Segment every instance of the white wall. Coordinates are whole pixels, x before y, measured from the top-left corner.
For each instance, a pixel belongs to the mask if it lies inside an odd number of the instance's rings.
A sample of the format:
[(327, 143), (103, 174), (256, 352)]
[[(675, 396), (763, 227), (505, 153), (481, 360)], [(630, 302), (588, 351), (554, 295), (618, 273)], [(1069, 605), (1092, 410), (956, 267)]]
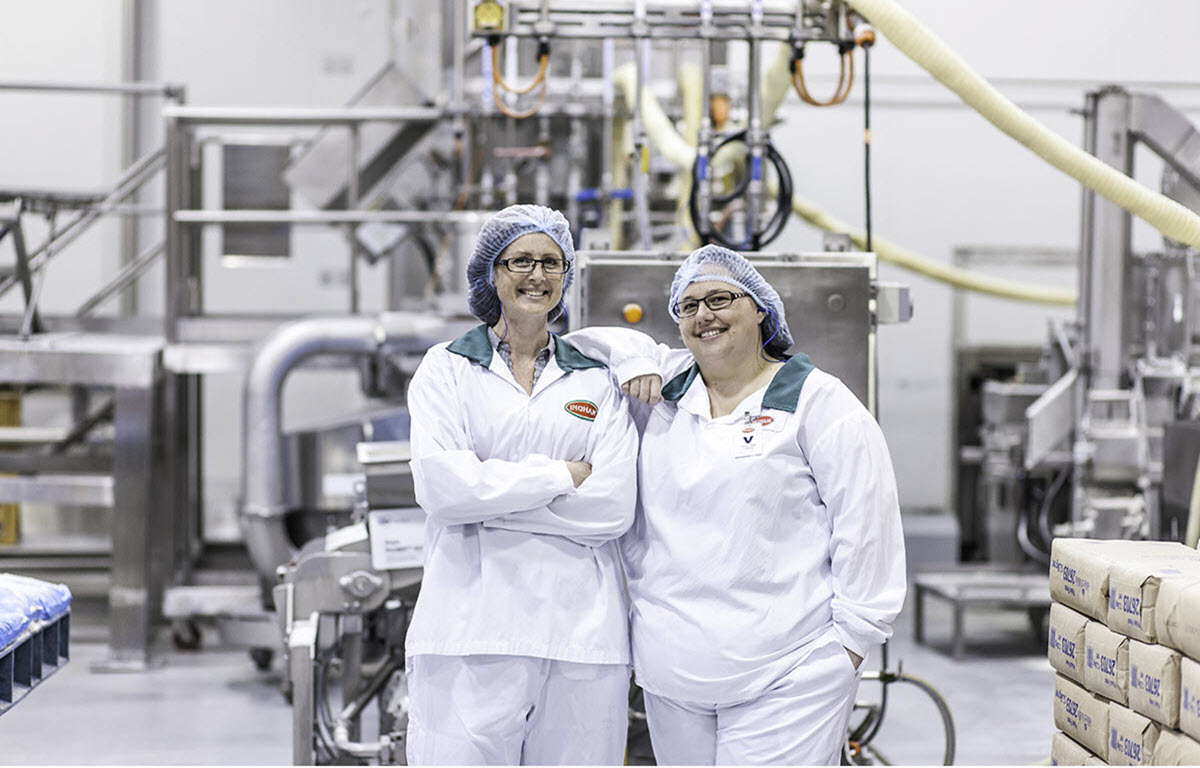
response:
[[(115, 96), (50, 94), (41, 92), (0, 90), (0, 188), (45, 188), (88, 192), (112, 183), (119, 172), (120, 98)], [(0, 49), (0, 81), (68, 81), (113, 82), (121, 78), (121, 24), (120, 3), (85, 0), (51, 0), (47, 2), (8, 2), (3, 5), (4, 36)], [(51, 313), (73, 310), (99, 286), (102, 277), (116, 273), (117, 223), (109, 222), (80, 239), (70, 253), (64, 254), (47, 275), (42, 304)], [(31, 250), (43, 241), (48, 230), (42, 217), (26, 217), (25, 240)], [(16, 288), (0, 304), (0, 311), (13, 312), (24, 304)], [(0, 263), (11, 263), (13, 251), (10, 237), (0, 243)], [(71, 211), (57, 217), (59, 227), (71, 218)]]
[[(936, 260), (948, 261), (954, 247), (969, 244), (1074, 248), (1078, 244), (1080, 188), (972, 113), (882, 39), (873, 54), (873, 196), (875, 233)], [(904, 5), (982, 73), (1054, 130), (1078, 143), (1084, 90), (1111, 81), (1158, 92), (1200, 121), (1200, 58), (1192, 53), (1192, 39), (1200, 24), (1200, 4), (1190, 0), (1161, 0), (1146, 9), (1123, 0), (973, 0), (905, 0)], [(187, 84), (189, 104), (205, 106), (332, 106), (342, 104), (389, 55), (388, 0), (257, 0), (169, 0), (160, 5), (159, 79)], [(881, 419), (893, 451), (905, 507), (940, 507), (947, 503), (949, 474), (951, 292), (943, 286), (884, 266), (881, 277), (910, 283), (917, 309), (912, 323), (880, 329)], [(0, 94), (1, 185), (94, 186), (112, 182), (118, 170), (119, 124), (116, 98)], [(16, 79), (113, 81), (120, 77), (122, 3), (117, 0), (27, 0), (5, 3), (7, 38), (0, 50), (0, 77)], [(847, 105), (818, 111), (789, 96), (773, 137), (791, 164), (799, 192), (855, 225), (862, 225), (861, 79)], [(319, 309), (337, 309), (344, 289), (321, 283), (320, 274), (341, 268), (339, 240), (300, 242), (296, 256), (313, 267), (290, 279), (284, 309), (297, 299)], [(238, 382), (212, 381), (209, 398), (214, 430), (227, 438), (209, 441), (209, 467), (229, 480), (236, 476), (236, 409), (228, 406)], [(94, 285), (99, 273), (84, 266), (51, 272), (51, 308), (70, 308)], [(972, 302), (972, 319), (987, 333), (1004, 333), (1010, 315), (1003, 301)], [(814, 92), (825, 93), (834, 58), (828, 51), (813, 51), (807, 62)], [(817, 249), (821, 238), (796, 221), (776, 244), (780, 248)], [(265, 296), (276, 281), (248, 271), (236, 279), (247, 296)], [(115, 232), (97, 236), (93, 261), (115, 264)], [(1159, 240), (1147, 226), (1135, 231), (1138, 248), (1153, 249)], [(287, 418), (304, 420), (308, 397), (292, 397)], [(1157, 188), (1158, 163), (1143, 162), (1137, 176)], [(1022, 340), (1036, 334), (1039, 323), (1023, 309)]]
[[(954, 96), (883, 40), (872, 53), (872, 185), (874, 233), (928, 257), (949, 263), (953, 249), (964, 244), (1078, 248), (1080, 187), (957, 102)], [(1200, 57), (1187, 54), (1191, 32), (1200, 27), (1200, 4), (1185, 1), (1154, 3), (1153, 14), (1115, 0), (1060, 2), (948, 2), (944, 0), (905, 0), (904, 7), (938, 35), (978, 71), (1050, 128), (1079, 144), (1083, 120), (1071, 111), (1082, 107), (1084, 92), (1100, 83), (1116, 83), (1158, 92), (1200, 123)], [(880, 328), (880, 419), (888, 437), (905, 507), (942, 507), (949, 502), (951, 452), (951, 289), (885, 264), (880, 277), (912, 285), (916, 313), (910, 324)], [(790, 162), (798, 192), (855, 226), (863, 226), (861, 79), (848, 102), (840, 108), (815, 109), (790, 96), (781, 114), (787, 121), (772, 136)], [(1004, 338), (1015, 311), (1025, 318), (1018, 341), (1029, 340), (1029, 308), (998, 300), (970, 300), (969, 317), (982, 338)], [(817, 84), (811, 89), (824, 94), (834, 55), (820, 51), (807, 62)], [(802, 248), (819, 248), (820, 236), (793, 223), (778, 244)], [(1140, 152), (1137, 177), (1157, 189), (1161, 163)], [(1135, 225), (1135, 247), (1149, 251), (1161, 246), (1161, 239), (1145, 224)], [(1026, 278), (1074, 288), (1070, 274), (1037, 270)]]

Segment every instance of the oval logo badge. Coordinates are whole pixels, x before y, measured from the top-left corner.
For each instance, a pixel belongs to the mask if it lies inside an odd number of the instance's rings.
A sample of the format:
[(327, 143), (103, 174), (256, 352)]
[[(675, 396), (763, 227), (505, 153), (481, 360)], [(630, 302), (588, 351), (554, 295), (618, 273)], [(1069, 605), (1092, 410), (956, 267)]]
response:
[(565, 404), (564, 409), (569, 413), (581, 419), (588, 421), (594, 421), (598, 414), (598, 408), (594, 403), (584, 400), (575, 400)]
[(753, 422), (757, 423), (761, 425), (766, 426), (772, 424), (775, 418), (765, 415), (761, 415), (753, 419)]

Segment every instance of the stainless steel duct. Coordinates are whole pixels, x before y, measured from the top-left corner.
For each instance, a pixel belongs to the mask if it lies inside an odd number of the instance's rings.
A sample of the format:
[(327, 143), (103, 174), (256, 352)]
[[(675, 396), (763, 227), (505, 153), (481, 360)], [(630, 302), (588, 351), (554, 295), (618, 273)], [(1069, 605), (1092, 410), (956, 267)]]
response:
[(246, 543), (252, 562), (265, 578), (274, 579), (276, 568), (292, 559), (295, 550), (285, 530), (284, 517), (286, 510), (280, 400), (284, 382), (289, 373), (310, 357), (326, 354), (361, 356), (386, 351), (420, 351), (452, 335), (451, 324), (442, 319), (411, 313), (385, 313), (375, 317), (331, 317), (306, 319), (283, 325), (274, 331), (261, 343), (248, 373), (244, 397), (243, 450), (240, 515)]

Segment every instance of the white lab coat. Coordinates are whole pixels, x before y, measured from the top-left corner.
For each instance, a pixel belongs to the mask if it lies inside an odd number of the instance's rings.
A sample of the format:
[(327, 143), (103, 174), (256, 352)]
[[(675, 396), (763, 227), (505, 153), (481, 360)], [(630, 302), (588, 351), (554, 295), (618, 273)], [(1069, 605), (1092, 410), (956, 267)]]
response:
[(902, 607), (906, 588), (903, 540), (894, 474), (884, 438), (875, 420), (846, 386), (799, 355), (783, 366), (769, 386), (748, 396), (729, 416), (711, 419), (708, 395), (689, 352), (657, 345), (643, 334), (617, 329), (588, 329), (567, 337), (586, 354), (609, 361), (622, 383), (637, 374), (663, 373), (665, 401), (638, 416), (643, 428), (639, 473), (639, 516), (622, 545), (632, 605), (631, 624), (634, 666), (637, 682), (648, 692), (678, 701), (731, 706), (761, 695), (817, 649), (834, 641), (863, 657), (891, 634), (891, 623)]
[[(529, 396), (516, 382), (504, 361), (494, 354), (482, 325), (455, 341), (429, 349), (410, 385), (412, 468), (417, 501), (427, 514), (424, 578), (406, 641), (406, 655), (501, 654), (596, 664), (628, 664), (627, 612), (616, 541), (630, 526), (634, 518), (637, 432), (608, 370), (561, 340)], [(565, 461), (591, 462), (593, 473), (576, 489)], [(594, 404), (594, 421), (586, 404), (567, 410), (570, 403)]]

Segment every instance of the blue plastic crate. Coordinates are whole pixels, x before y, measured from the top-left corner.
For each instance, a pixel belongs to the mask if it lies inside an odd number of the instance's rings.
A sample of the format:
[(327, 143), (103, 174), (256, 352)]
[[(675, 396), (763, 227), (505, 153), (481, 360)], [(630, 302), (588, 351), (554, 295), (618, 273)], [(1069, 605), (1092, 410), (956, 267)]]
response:
[(69, 661), (70, 617), (70, 593), (65, 586), (0, 573), (0, 716), (10, 709), (34, 688)]

